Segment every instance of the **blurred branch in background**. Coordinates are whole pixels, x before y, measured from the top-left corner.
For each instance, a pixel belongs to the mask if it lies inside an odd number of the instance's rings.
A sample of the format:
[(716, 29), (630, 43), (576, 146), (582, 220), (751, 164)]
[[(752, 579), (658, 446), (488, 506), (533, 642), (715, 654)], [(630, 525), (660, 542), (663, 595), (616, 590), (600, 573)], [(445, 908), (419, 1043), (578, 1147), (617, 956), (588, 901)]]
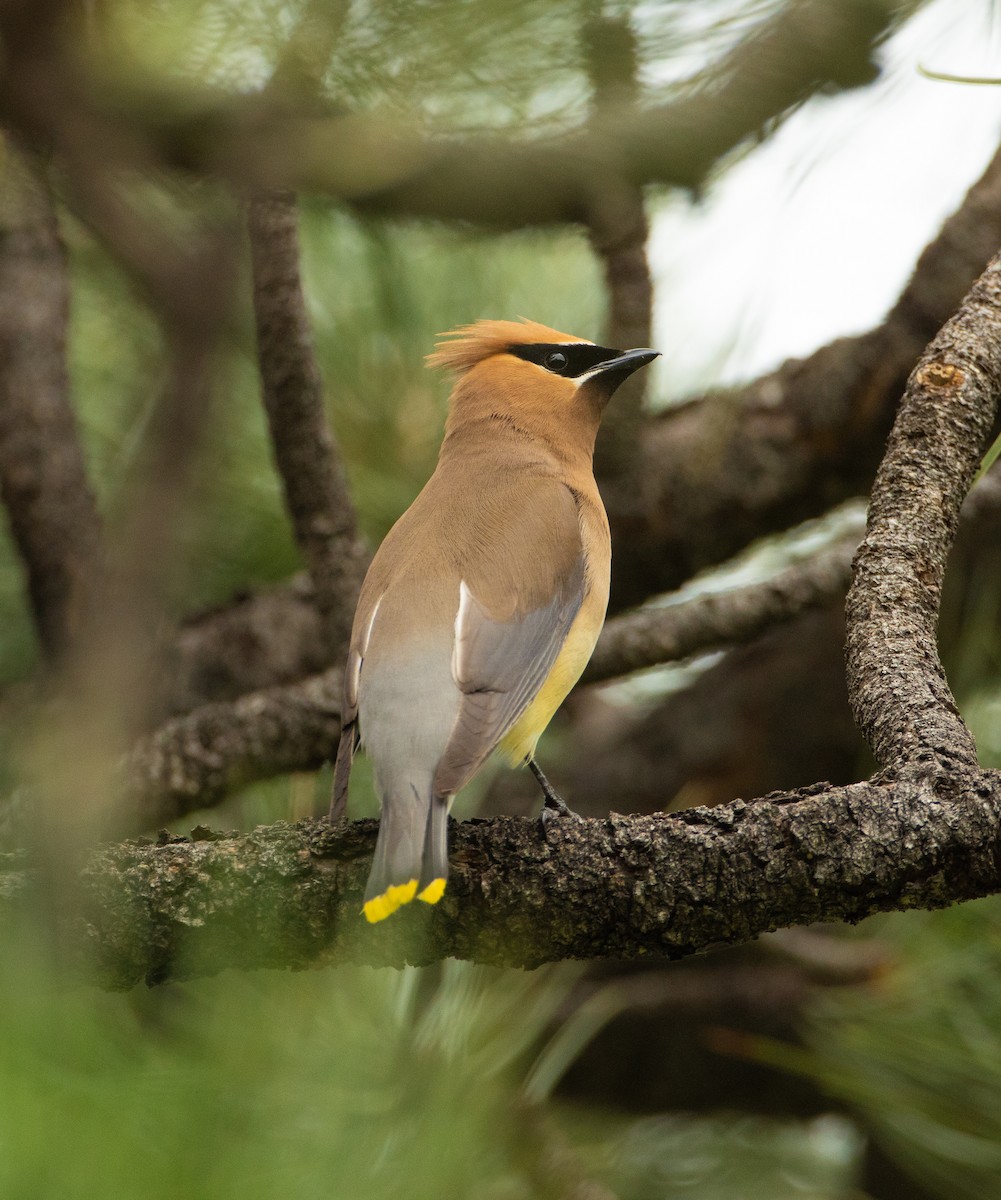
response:
[[(39, 802), (33, 809), (34, 838), (54, 892), (69, 885), (67, 865), (103, 826), (116, 801), (108, 786), (115, 762), (150, 719), (156, 693), (157, 655), (164, 630), (168, 581), (175, 582), (179, 536), (209, 411), (216, 352), (221, 333), (229, 320), (237, 230), (231, 205), (211, 197), (181, 197), (156, 188), (156, 162), (127, 122), (109, 122), (95, 107), (79, 62), (70, 51), (75, 14), (56, 2), (39, 6), (11, 3), (0, 8), (6, 69), (0, 81), (0, 101), (17, 136), (50, 156), (52, 177), (80, 216), (126, 268), (159, 319), (165, 368), (145, 423), (126, 486), (129, 498), (107, 530), (106, 569), (51, 695), (19, 753), (23, 772), (37, 783)], [(61, 322), (53, 322), (45, 332), (50, 370), (64, 373), (66, 348)], [(59, 489), (53, 473), (41, 469), (37, 458), (32, 483), (38, 491)], [(75, 426), (63, 424), (63, 440), (75, 436)], [(20, 394), (26, 416), (30, 397)]]
[(358, 532), (354, 505), (323, 407), (323, 385), (313, 347), (299, 272), (299, 248), (295, 197), (286, 193), (254, 196), (248, 203), (248, 224), (253, 274), (253, 297), (261, 381), (273, 449), (295, 535), (312, 578), (314, 600), (323, 624), (330, 662), (341, 657), (347, 645), (356, 598), (365, 567), (365, 553)]
[(8, 143), (0, 147), (0, 461), (0, 486), (7, 515), (27, 576), (32, 615), (41, 647), (49, 662), (59, 662), (93, 616), (92, 607), (103, 572), (102, 526), (87, 473), (70, 393), (66, 351), (69, 298), (66, 257), (50, 192), (38, 169)]
[(953, 311), (1001, 243), (1001, 150), (919, 259), (908, 283), (882, 324), (861, 336), (839, 338), (803, 360), (791, 360), (745, 387), (700, 398), (653, 418), (643, 438), (641, 476), (650, 481), (648, 510), (641, 516), (612, 529), (617, 561), (612, 586), (612, 607), (638, 604), (654, 592), (672, 589), (698, 571), (724, 560), (756, 538), (820, 514), (835, 504), (867, 492), (908, 375), (923, 348)]
[(744, 643), (808, 610), (831, 603), (844, 595), (850, 581), (852, 561), (861, 533), (851, 529), (815, 555), (763, 581), (714, 593), (703, 594), (666, 607), (654, 607), (608, 620), (581, 681), (588, 683), (600, 682), (660, 664), (682, 660), (701, 653)]
[[(647, 256), (648, 225), (642, 186), (626, 182), (619, 173), (594, 178), (594, 196), (588, 218), (588, 231), (592, 246), (602, 263), (608, 305), (603, 344), (619, 349), (652, 345), (653, 286)], [(603, 14), (600, 3), (583, 30), (586, 62), (592, 96), (592, 122), (599, 124), (612, 112), (636, 109), (641, 99), (639, 49), (636, 34), (626, 14), (613, 18)], [(606, 505), (621, 505), (637, 491), (633, 470), (640, 433), (647, 382), (640, 372), (619, 388), (614, 406), (605, 414), (595, 452), (595, 475), (602, 483)]]
[[(903, 37), (884, 55), (881, 41), (919, 6), (909, 0), (753, 0), (719, 5), (317, 0), (0, 3), (0, 117), (5, 140), (0, 218), (0, 482), (16, 542), (0, 546), (0, 610), (9, 626), (0, 744), (4, 842), (27, 847), (0, 856), (0, 1004), (12, 1032), (0, 1050), (0, 1193), (165, 1194), (233, 1200), (248, 1193), (603, 1198), (804, 1195), (845, 1200), (851, 1161), (886, 1146), (944, 1195), (995, 1196), (1000, 1158), (980, 1134), (977, 1107), (1001, 1112), (995, 1083), (997, 901), (878, 922), (866, 939), (795, 928), (742, 944), (773, 927), (942, 905), (998, 891), (999, 775), (979, 770), (933, 645), (942, 569), (998, 380), (970, 394), (983, 363), (997, 374), (998, 265), (960, 315), (966, 349), (912, 383), (882, 478), (853, 608), (857, 704), (888, 769), (871, 782), (846, 699), (841, 602), (853, 541), (833, 507), (868, 490), (908, 371), (1001, 242), (1001, 153), (928, 247), (886, 321), (742, 385), (651, 416), (624, 393), (598, 452), (614, 528), (616, 607), (648, 606), (609, 621), (588, 677), (607, 678), (719, 647), (728, 653), (572, 699), (548, 743), (589, 821), (478, 820), (455, 825), (452, 881), (443, 901), (372, 930), (357, 911), (375, 827), (279, 819), (312, 811), (322, 765), (338, 737), (341, 682), (336, 662), (361, 564), (354, 513), (373, 537), (390, 525), (432, 462), (445, 392), (418, 367), (435, 331), (476, 317), (527, 314), (615, 345), (651, 342), (646, 226), (658, 182), (700, 193), (812, 97), (817, 131), (826, 96), (884, 77), (900, 86)], [(969, 495), (950, 565), (940, 639), (950, 680), (988, 763), (999, 762), (997, 545), (1001, 493), (996, 472)], [(823, 988), (830, 1010), (816, 1037), (831, 1070), (795, 1087), (747, 1059), (760, 1033), (793, 1041)], [(799, 1150), (816, 1137), (841, 1154), (842, 1192), (806, 1183), (787, 1147), (773, 1177), (760, 1169), (766, 1112), (780, 1114)], [(216, 980), (104, 998), (30, 966), (49, 946), (38, 912), (58, 931), (59, 971), (121, 989), (237, 970)], [(93, 849), (99, 836), (152, 829), (233, 796), (217, 820), (253, 832), (172, 834)], [(987, 914), (967, 945), (902, 951), (899, 929), (969, 920)], [(753, 283), (716, 267), (711, 286), (755, 309), (777, 285), (769, 256)], [(756, 1117), (691, 1115), (615, 1139), (625, 1111), (740, 1108)], [(569, 957), (598, 957), (589, 974), (485, 970), (446, 956), (527, 966)], [(805, 211), (803, 180), (830, 145), (801, 143), (785, 189)], [(287, 973), (287, 967), (433, 962), (426, 971)], [(849, 1105), (857, 1131), (834, 1147), (813, 1116)], [(20, 568), (26, 568), (43, 661), (34, 680)], [(829, 282), (823, 266), (796, 281), (807, 306), (822, 307)], [(869, 1173), (872, 1200), (924, 1193)], [(875, 203), (854, 210), (829, 197), (832, 221), (875, 221)], [(44, 166), (47, 191), (19, 173), (15, 144)], [(739, 1140), (755, 1144), (737, 1176), (716, 1171)], [(732, 239), (760, 237), (748, 192)], [(869, 198), (889, 173), (845, 180)], [(655, 809), (655, 816), (604, 818), (609, 806)], [(769, 535), (818, 515), (823, 521), (780, 541)], [(523, 803), (525, 775), (503, 777)]]
[[(680, 98), (642, 113), (615, 111), (585, 132), (518, 143), (494, 137), (429, 140), (418, 130), (361, 115), (319, 117), (312, 103), (305, 112), (267, 96), (224, 97), (199, 104), (189, 95), (170, 96), (170, 88), (148, 90), (112, 72), (113, 85), (103, 83), (100, 63), (87, 63), (71, 33), (54, 23), (68, 12), (59, 4), (39, 13), (36, 7), (10, 4), (2, 24), (5, 40), (17, 49), (24, 68), (0, 92), (0, 115), (31, 133), (56, 139), (65, 154), (77, 133), (106, 146), (122, 166), (138, 144), (163, 167), (225, 180), (241, 189), (274, 188), (321, 192), (371, 214), (472, 221), (507, 226), (587, 220), (595, 181), (619, 177), (633, 185), (658, 182), (693, 188), (702, 184), (719, 159), (773, 123), (818, 90), (859, 87), (874, 78), (873, 50), (911, 6), (880, 0), (794, 0), (765, 21)], [(49, 82), (57, 64), (62, 75), (52, 95), (43, 98), (29, 86), (28, 71), (42, 69)]]
[(205, 705), (173, 719), (137, 741), (124, 761), (120, 779), (127, 802), (121, 821), (130, 832), (154, 828), (194, 811), (213, 806), (239, 785), (285, 773), (318, 769), (330, 756), (340, 732), (343, 673), (338, 669), (289, 685), (249, 693), (232, 702)]
[[(299, 186), (343, 197), (362, 210), (384, 216), (421, 216), (492, 223), (504, 226), (586, 220), (595, 179), (617, 177), (634, 184), (656, 182), (698, 188), (720, 158), (819, 89), (857, 87), (873, 79), (872, 49), (902, 14), (898, 6), (878, 0), (853, 0), (845, 5), (822, 0), (795, 0), (762, 26), (696, 84), (689, 96), (641, 113), (616, 111), (588, 130), (561, 139), (514, 145), (496, 139), (428, 144), (401, 129), (383, 134), (352, 122), (309, 131), (269, 157), (269, 170)], [(363, 162), (378, 163), (380, 178), (365, 178)]]

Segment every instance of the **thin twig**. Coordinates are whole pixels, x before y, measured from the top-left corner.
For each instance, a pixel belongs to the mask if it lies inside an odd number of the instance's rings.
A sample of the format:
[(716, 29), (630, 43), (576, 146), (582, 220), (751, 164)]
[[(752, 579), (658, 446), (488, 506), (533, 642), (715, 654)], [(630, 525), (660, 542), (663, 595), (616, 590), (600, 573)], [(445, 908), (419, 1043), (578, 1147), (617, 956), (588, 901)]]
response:
[[(653, 285), (646, 250), (649, 231), (641, 185), (611, 174), (596, 182), (587, 224), (591, 245), (602, 263), (608, 307), (605, 321), (604, 344), (619, 348), (645, 347), (652, 344)], [(597, 14), (585, 24), (586, 58), (593, 99), (592, 120), (599, 124), (612, 113), (638, 109), (640, 98), (638, 41), (628, 16), (605, 14), (599, 5)], [(595, 451), (595, 472), (602, 484), (606, 504), (620, 508), (636, 494), (636, 450), (641, 431), (648, 372), (637, 372), (623, 384), (605, 415)]]
[(825, 605), (845, 594), (851, 577), (851, 563), (860, 536), (854, 531), (841, 537), (813, 557), (789, 567), (763, 582), (699, 596), (671, 606), (652, 608), (618, 617), (607, 622), (582, 680), (586, 683), (598, 682), (660, 664), (677, 661), (701, 653), (743, 643), (807, 610)]

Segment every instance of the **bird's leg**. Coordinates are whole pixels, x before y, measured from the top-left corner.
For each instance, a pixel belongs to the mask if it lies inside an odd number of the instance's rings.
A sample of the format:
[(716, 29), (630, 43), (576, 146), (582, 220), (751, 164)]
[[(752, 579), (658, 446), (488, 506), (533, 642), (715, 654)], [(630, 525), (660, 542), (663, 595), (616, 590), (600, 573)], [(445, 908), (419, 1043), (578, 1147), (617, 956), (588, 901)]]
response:
[(543, 823), (555, 816), (575, 816), (573, 812), (551, 784), (533, 757), (529, 757), (526, 761), (542, 790), (544, 797), (544, 804), (541, 816)]
[(337, 826), (346, 820), (347, 797), (346, 792), (339, 795), (335, 792), (332, 798), (327, 818), (330, 825)]
[(331, 802), (328, 817), (330, 825), (337, 826), (346, 821), (349, 781), (353, 757), (359, 741), (356, 717), (344, 722), (335, 759)]

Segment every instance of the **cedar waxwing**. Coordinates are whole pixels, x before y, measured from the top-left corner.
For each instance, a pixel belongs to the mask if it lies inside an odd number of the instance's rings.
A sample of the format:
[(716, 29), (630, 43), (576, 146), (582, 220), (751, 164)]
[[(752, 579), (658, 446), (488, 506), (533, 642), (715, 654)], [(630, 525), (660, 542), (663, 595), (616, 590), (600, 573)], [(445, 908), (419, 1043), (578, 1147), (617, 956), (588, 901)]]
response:
[(528, 763), (543, 786), (547, 806), (565, 809), (534, 762), (535, 743), (585, 667), (603, 624), (609, 591), (610, 539), (607, 518), (593, 477), (592, 454), (602, 411), (615, 390), (631, 373), (659, 356), (653, 349), (612, 350), (529, 321), (479, 321), (447, 335), (427, 362), (458, 372), (436, 470), (422, 491), (385, 538), (366, 576), (356, 611), (346, 667), (341, 736), (336, 759), (331, 821), (343, 816), (353, 752), (361, 742), (369, 755), (382, 808), (378, 838), (363, 910), (368, 921), (379, 921), (415, 898), (433, 904), (443, 895), (447, 877), (447, 818), (452, 799), (497, 747), (512, 764)]

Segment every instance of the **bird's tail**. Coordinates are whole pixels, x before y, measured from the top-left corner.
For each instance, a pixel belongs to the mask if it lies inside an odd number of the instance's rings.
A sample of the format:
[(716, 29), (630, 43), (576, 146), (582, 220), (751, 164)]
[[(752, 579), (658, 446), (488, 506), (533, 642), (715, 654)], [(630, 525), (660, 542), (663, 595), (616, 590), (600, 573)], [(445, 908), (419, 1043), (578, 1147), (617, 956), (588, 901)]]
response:
[(384, 798), (374, 858), (366, 889), (363, 910), (366, 919), (372, 923), (380, 921), (416, 898), (430, 904), (437, 903), (444, 892), (447, 879), (447, 820), (450, 798), (432, 796), (429, 789), (424, 795), (411, 783), (410, 795), (399, 798), (392, 791)]

